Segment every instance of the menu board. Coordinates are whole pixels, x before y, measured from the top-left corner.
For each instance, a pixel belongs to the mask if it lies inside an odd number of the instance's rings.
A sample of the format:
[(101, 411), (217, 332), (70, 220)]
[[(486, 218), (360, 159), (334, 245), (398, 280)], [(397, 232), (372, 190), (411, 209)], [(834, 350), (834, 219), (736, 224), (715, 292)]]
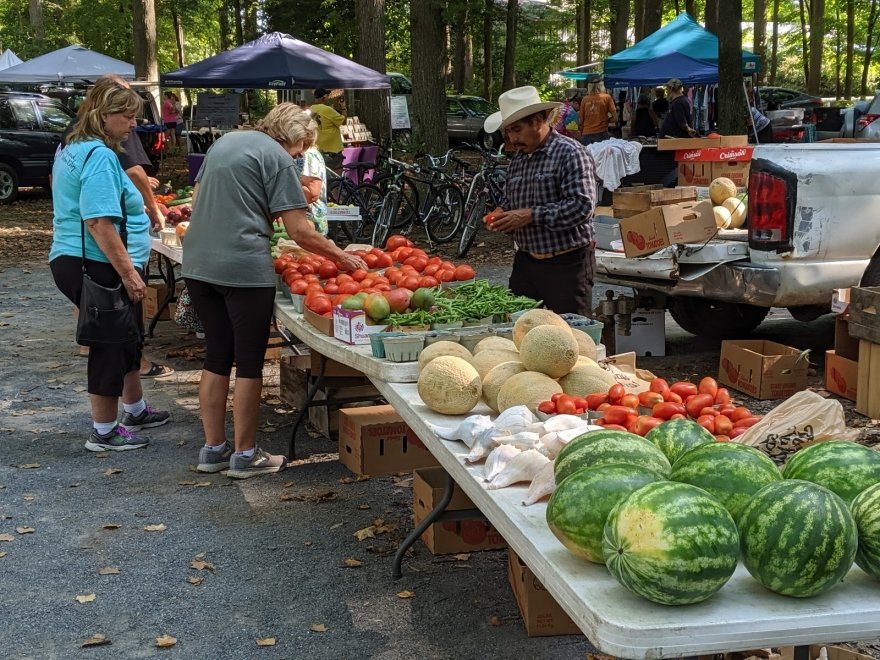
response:
[(197, 98), (196, 119), (200, 125), (209, 125), (219, 127), (234, 127), (240, 123), (239, 115), (240, 109), (240, 94), (232, 93), (223, 94), (207, 93), (200, 93)]

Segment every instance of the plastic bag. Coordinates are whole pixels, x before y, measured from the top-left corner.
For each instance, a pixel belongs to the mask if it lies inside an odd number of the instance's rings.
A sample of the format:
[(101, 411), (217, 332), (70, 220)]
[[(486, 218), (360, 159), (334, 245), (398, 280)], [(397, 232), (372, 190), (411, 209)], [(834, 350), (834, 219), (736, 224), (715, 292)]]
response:
[(859, 430), (847, 428), (843, 408), (838, 400), (826, 399), (812, 391), (800, 391), (763, 416), (762, 420), (738, 437), (735, 441), (756, 447), (778, 461), (793, 452), (813, 443), (829, 439), (856, 440), (859, 434)]

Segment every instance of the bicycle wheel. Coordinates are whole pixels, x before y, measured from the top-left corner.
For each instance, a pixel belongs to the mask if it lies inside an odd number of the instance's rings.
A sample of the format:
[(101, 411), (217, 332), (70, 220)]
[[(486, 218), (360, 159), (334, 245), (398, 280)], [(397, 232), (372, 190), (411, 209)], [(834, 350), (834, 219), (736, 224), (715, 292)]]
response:
[(464, 196), (461, 190), (456, 186), (447, 184), (437, 188), (426, 222), (426, 230), (429, 237), (432, 241), (439, 244), (451, 241), (460, 226), (464, 209)]
[(347, 223), (352, 236), (352, 241), (366, 243), (371, 241), (377, 217), (382, 205), (383, 193), (377, 186), (371, 184), (363, 183), (354, 188), (349, 199), (349, 203), (359, 206), (361, 219), (354, 223)]
[(487, 202), (487, 195), (483, 192), (476, 194), (473, 202), (466, 216), (456, 256), (460, 258), (464, 257), (472, 245), (479, 231), (486, 208)]
[(401, 203), (401, 193), (396, 190), (391, 190), (385, 197), (382, 203), (374, 225), (371, 240), (372, 246), (381, 247), (385, 245), (392, 228), (393, 223), (393, 219), (397, 217)]
[[(397, 217), (394, 222), (393, 227), (397, 229), (404, 227), (413, 221), (416, 217), (418, 212), (420, 199), (418, 191), (413, 183), (405, 177), (401, 177), (397, 183), (400, 188), (402, 200)], [(389, 186), (393, 181), (392, 175), (388, 174), (381, 174), (373, 179), (372, 184), (379, 187), (383, 194), (387, 193)]]

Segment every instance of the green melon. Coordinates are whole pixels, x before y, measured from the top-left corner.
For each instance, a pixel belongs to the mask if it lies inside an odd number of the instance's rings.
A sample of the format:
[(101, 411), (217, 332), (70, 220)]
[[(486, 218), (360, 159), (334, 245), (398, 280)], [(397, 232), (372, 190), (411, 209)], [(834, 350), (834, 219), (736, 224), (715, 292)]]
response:
[(821, 485), (831, 490), (849, 503), (861, 492), (870, 486), (880, 482), (880, 453), (865, 446), (853, 442), (841, 440), (830, 440), (811, 445), (800, 450), (790, 457), (783, 468), (783, 477), (787, 479), (800, 479)]
[(603, 430), (585, 434), (570, 442), (557, 457), (554, 464), (554, 472), (556, 483), (561, 483), (563, 479), (582, 468), (617, 463), (637, 465), (653, 470), (668, 478), (671, 468), (668, 461), (661, 451), (642, 437), (623, 431)]
[(613, 464), (581, 469), (564, 479), (555, 489), (547, 505), (546, 518), (550, 529), (563, 545), (573, 553), (592, 562), (604, 564), (602, 545), (603, 531), (609, 513), (619, 501), (634, 491), (649, 483), (663, 480), (663, 475), (643, 467), (624, 464)]
[(650, 431), (645, 437), (662, 451), (672, 465), (684, 454), (695, 447), (716, 441), (713, 435), (706, 429), (694, 421), (679, 419), (666, 421)]
[(653, 602), (671, 605), (684, 605), (703, 601), (721, 589), (733, 574), (737, 564), (739, 539), (734, 521), (726, 509), (713, 497), (703, 490), (688, 484), (662, 481), (649, 484), (634, 492), (619, 503), (610, 513), (604, 530), (603, 553), (608, 570), (629, 590)]
[(705, 490), (717, 498), (725, 507), (736, 522), (754, 493), (768, 484), (782, 479), (782, 475), (775, 464), (769, 457), (753, 447), (733, 442), (712, 442), (697, 447), (685, 453), (673, 466), (670, 480), (690, 484)]
[(837, 584), (851, 568), (856, 554), (858, 541), (856, 525), (845, 502), (837, 495), (825, 487), (799, 479), (785, 479), (766, 486), (756, 493), (743, 511), (739, 520), (742, 556), (745, 567), (761, 584), (771, 591), (787, 596), (808, 597), (823, 593)]
[(880, 484), (876, 484), (859, 493), (851, 504), (851, 512), (857, 527), (858, 537), (858, 550), (854, 562), (867, 573), (880, 581)]

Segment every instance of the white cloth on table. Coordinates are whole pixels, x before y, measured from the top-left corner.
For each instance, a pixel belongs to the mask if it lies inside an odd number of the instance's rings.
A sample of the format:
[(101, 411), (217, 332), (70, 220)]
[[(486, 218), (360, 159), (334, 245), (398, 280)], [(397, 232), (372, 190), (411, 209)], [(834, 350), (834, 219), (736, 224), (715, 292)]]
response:
[(638, 142), (613, 138), (600, 142), (586, 145), (595, 163), (597, 176), (602, 182), (603, 187), (608, 190), (616, 190), (620, 185), (622, 178), (640, 171), (639, 157), (642, 145)]

